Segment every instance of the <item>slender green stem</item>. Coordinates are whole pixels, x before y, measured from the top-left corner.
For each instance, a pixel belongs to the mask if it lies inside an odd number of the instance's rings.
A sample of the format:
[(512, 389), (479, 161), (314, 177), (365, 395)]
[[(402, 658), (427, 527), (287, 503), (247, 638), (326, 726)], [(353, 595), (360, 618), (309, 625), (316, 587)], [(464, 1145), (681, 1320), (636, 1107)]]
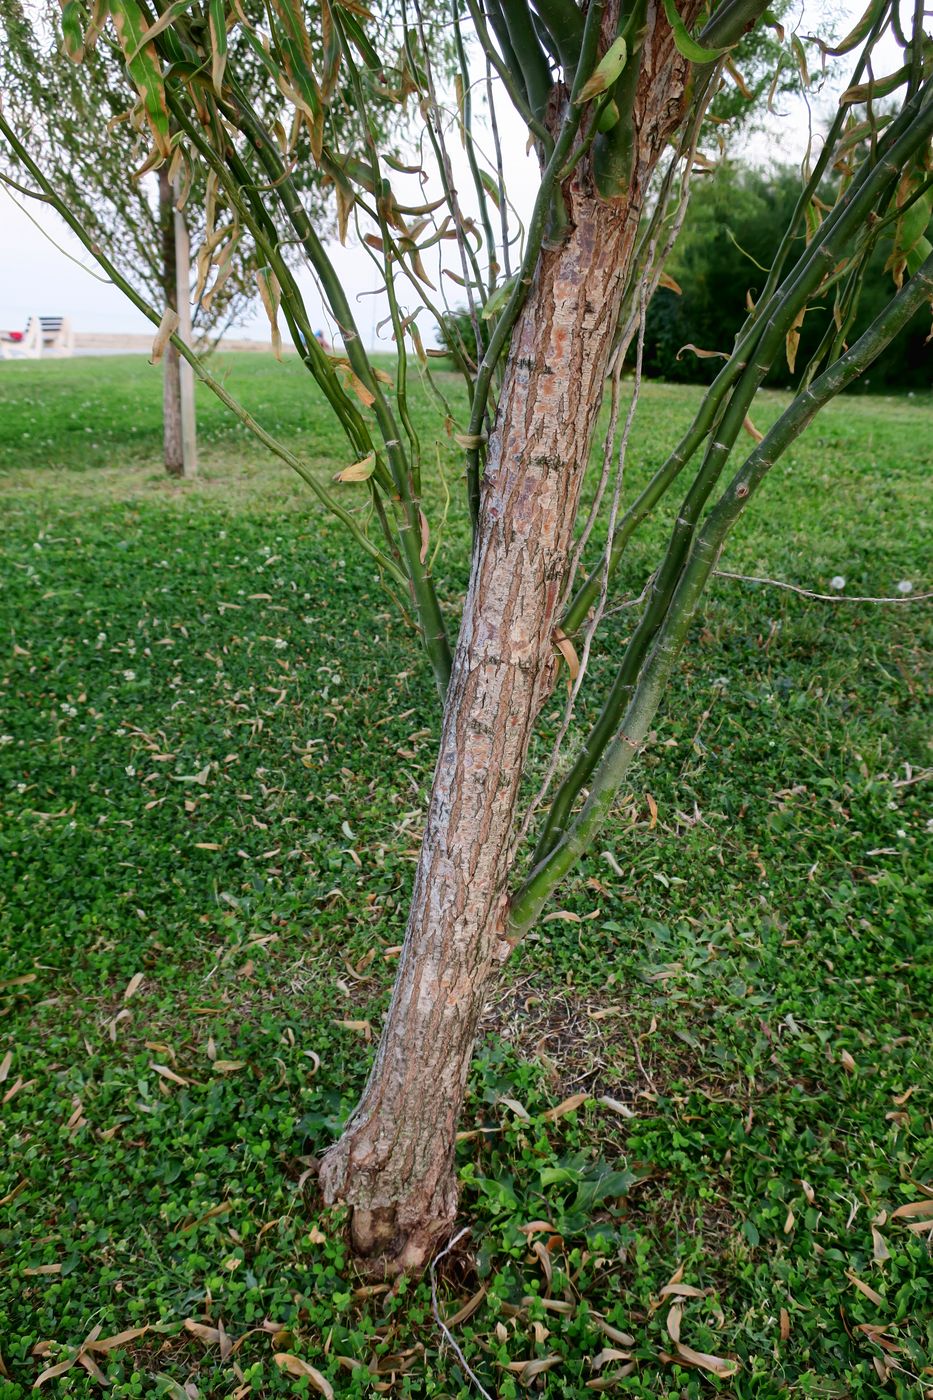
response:
[(528, 105), (527, 94), (521, 79), (521, 69), (507, 36), (507, 31), (501, 32), (494, 19), (493, 25), (505, 55), (504, 59), (498, 52), (489, 33), (482, 8), (477, 0), (466, 0), (477, 38), (486, 56), (498, 75), (511, 101), (532, 132), (546, 150), (550, 150), (553, 140), (545, 125), (541, 122)]
[[(921, 112), (886, 157), (852, 195), (842, 215), (824, 226), (828, 232), (820, 247), (812, 244), (788, 279), (789, 287), (773, 298), (774, 307), (766, 319), (752, 328), (756, 339), (750, 364), (740, 357), (739, 347), (726, 372), (738, 361), (737, 383), (717, 420), (711, 399), (704, 407), (710, 420), (710, 440), (704, 458), (678, 514), (664, 559), (654, 578), (645, 611), (627, 647), (611, 691), (574, 764), (556, 792), (537, 844), (536, 857), (540, 860), (558, 844), (572, 812), (574, 801), (594, 770), (638, 684), (645, 657), (669, 610), (702, 510), (722, 472), (743, 425), (754, 394), (780, 351), (787, 331), (813, 291), (842, 254), (848, 241), (858, 236), (862, 220), (909, 152), (925, 143), (933, 126), (933, 105)], [(615, 540), (620, 552), (632, 531), (633, 506)], [(589, 580), (578, 594), (568, 616), (579, 606), (580, 597), (593, 591)], [(716, 411), (723, 398), (715, 399)], [(670, 458), (666, 470), (674, 470)]]
[(498, 0), (486, 0), (492, 6), (497, 6), (500, 10), (508, 32), (510, 43), (518, 61), (533, 113), (539, 121), (544, 122), (550, 93), (553, 85), (550, 68), (534, 28), (527, 0), (507, 0), (500, 4)]
[(421, 542), (421, 514), (408, 489), (408, 467), (401, 441), (401, 433), (367, 355), (340, 279), (310, 220), (297, 191), (280, 158), (276, 144), (238, 85), (232, 85), (235, 103), (224, 112), (248, 137), (260, 162), (275, 187), (285, 211), (320, 280), (333, 314), (341, 329), (351, 367), (372, 396), (373, 406), (397, 491), (406, 508), (406, 518), (400, 528), (402, 549), (409, 573), (409, 583), (417, 608), (423, 643), (433, 668), (441, 698), (446, 692), (452, 658), (445, 625), (430, 570), (426, 567)]
[(537, 917), (550, 894), (592, 842), (609, 813), (624, 778), (647, 735), (709, 579), (727, 537), (772, 466), (806, 428), (820, 409), (863, 373), (933, 293), (933, 259), (932, 255), (847, 353), (826, 370), (803, 394), (799, 394), (762, 440), (733, 479), (693, 543), (688, 561), (670, 601), (664, 625), (658, 634), (630, 700), (620, 729), (605, 753), (583, 808), (548, 856), (535, 867), (510, 904), (511, 941), (517, 942)]
[[(307, 483), (322, 502), (348, 529), (371, 557), (400, 584), (408, 582), (395, 563), (372, 543), (349, 512), (339, 503), (300, 459), (264, 429), (209, 371), (201, 358), (178, 335), (172, 335), (172, 342), (197, 376), (268, 450), (285, 462)], [(107, 274), (115, 286), (158, 328), (162, 315), (123, 276), (54, 189), (0, 112), (0, 132), (39, 187), (48, 203), (52, 205)]]
[[(932, 125), (930, 105), (924, 110), (920, 94), (885, 132), (884, 149), (876, 166), (865, 168), (820, 228), (819, 234), (804, 252), (781, 290), (760, 299), (756, 316), (750, 319), (737, 341), (733, 354), (711, 385), (694, 420), (684, 437), (623, 517), (613, 541), (609, 562), (610, 577), (614, 574), (631, 537), (680, 474), (718, 420), (727, 395), (744, 376), (743, 412), (732, 414), (733, 443), (738, 433), (756, 388), (771, 365), (762, 346), (770, 348), (786, 333), (802, 306), (832, 269), (838, 250), (896, 177), (903, 161), (922, 144)], [(601, 588), (603, 565), (601, 560), (574, 596), (561, 625), (569, 636), (578, 631)], [(721, 454), (714, 454), (710, 471)], [(723, 434), (720, 441), (731, 447)]]
[(463, 138), (486, 240), (488, 261), (486, 287), (487, 296), (491, 295), (495, 287), (498, 262), (496, 238), (493, 229), (487, 192), (482, 180), (476, 154), (472, 120), (472, 90), (469, 67), (463, 39), (460, 17), (460, 0), (451, 0), (454, 25), (455, 42), (463, 89), (463, 109), (461, 127)]
[[(468, 433), (471, 439), (478, 442), (482, 434), (493, 374), (507, 343), (532, 284), (533, 274), (544, 239), (549, 208), (557, 186), (557, 177), (564, 164), (580, 125), (582, 110), (574, 100), (593, 61), (599, 34), (602, 5), (594, 2), (587, 13), (581, 58), (560, 131), (542, 176), (527, 232), (525, 250), (514, 288), (497, 321), (476, 376), (475, 391)], [(471, 513), (475, 524), (479, 513), (479, 446), (471, 446), (466, 453)]]
[(564, 70), (565, 82), (569, 85), (573, 78), (580, 56), (584, 30), (584, 21), (581, 9), (573, 0), (536, 0), (537, 11), (556, 47)]

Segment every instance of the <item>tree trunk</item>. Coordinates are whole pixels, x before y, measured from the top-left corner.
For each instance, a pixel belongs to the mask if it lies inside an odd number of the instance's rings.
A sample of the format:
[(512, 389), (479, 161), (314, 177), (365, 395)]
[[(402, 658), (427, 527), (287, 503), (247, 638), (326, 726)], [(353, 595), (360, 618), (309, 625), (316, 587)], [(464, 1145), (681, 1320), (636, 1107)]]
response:
[(665, 139), (682, 112), (684, 68), (662, 19), (647, 42), (635, 114), (635, 171), (626, 198), (604, 202), (595, 193), (588, 164), (582, 160), (565, 195), (571, 224), (563, 245), (542, 252), (526, 304), (515, 327), (481, 492), (481, 507), (470, 580), (446, 703), (439, 753), (403, 951), (387, 1020), (367, 1085), (342, 1137), (321, 1159), (324, 1199), (349, 1203), (352, 1246), (375, 1273), (422, 1269), (452, 1225), (456, 1210), (455, 1137), (475, 1036), (492, 978), (512, 952), (508, 924), (508, 880), (513, 859), (516, 807), (533, 725), (553, 679), (555, 614), (646, 185)]
[[(166, 472), (173, 476), (183, 476), (184, 462), (181, 409), (180, 362), (178, 351), (170, 342), (166, 348), (163, 364), (163, 458)], [(159, 170), (159, 206), (162, 262), (162, 288), (166, 306), (177, 309), (177, 295), (173, 196), (167, 168), (164, 164)]]

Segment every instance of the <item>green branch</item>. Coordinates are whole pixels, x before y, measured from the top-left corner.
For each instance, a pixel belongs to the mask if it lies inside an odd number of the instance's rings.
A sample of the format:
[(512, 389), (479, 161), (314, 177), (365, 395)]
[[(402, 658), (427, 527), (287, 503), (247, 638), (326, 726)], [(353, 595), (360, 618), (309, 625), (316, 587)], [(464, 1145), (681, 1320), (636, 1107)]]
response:
[(550, 894), (592, 842), (605, 821), (629, 768), (644, 742), (708, 582), (727, 537), (773, 465), (799, 437), (823, 406), (863, 373), (933, 294), (933, 259), (932, 255), (847, 353), (839, 359), (787, 408), (737, 473), (691, 546), (689, 558), (672, 597), (664, 625), (658, 634), (612, 744), (607, 749), (580, 813), (547, 857), (537, 865), (511, 901), (510, 940), (516, 943), (537, 917)]

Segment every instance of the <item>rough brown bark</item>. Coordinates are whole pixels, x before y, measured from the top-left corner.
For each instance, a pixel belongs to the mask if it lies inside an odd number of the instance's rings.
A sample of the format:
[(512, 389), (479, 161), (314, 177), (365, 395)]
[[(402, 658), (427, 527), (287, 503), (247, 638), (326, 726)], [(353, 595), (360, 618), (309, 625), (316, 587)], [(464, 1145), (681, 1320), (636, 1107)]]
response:
[[(181, 413), (180, 360), (176, 348), (169, 342), (165, 352), (163, 366), (163, 457), (165, 470), (170, 476), (183, 475), (184, 460)], [(167, 306), (177, 308), (175, 249), (172, 192), (167, 170), (164, 165), (159, 170), (159, 205), (162, 261), (162, 287)]]
[(636, 113), (635, 175), (625, 200), (600, 201), (582, 161), (566, 194), (571, 225), (561, 248), (542, 251), (530, 294), (515, 329), (488, 455), (471, 576), (446, 704), (441, 741), (404, 947), (388, 1017), (368, 1083), (342, 1137), (321, 1161), (324, 1198), (350, 1204), (352, 1244), (375, 1272), (421, 1269), (452, 1224), (456, 1210), (455, 1135), (476, 1031), (491, 979), (511, 952), (507, 924), (516, 806), (532, 729), (552, 679), (555, 613), (647, 179), (682, 109), (684, 69), (662, 21), (648, 37)]

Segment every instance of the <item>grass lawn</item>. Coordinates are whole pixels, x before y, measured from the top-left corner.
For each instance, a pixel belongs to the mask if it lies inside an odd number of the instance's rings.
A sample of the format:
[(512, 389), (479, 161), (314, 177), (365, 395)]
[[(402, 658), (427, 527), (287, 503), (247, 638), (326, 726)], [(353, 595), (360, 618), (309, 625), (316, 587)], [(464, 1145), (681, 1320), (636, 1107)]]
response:
[[(3, 647), (0, 746), (0, 1400), (24, 1396), (49, 1367), (48, 1394), (176, 1397), (477, 1395), (433, 1318), (429, 1282), (366, 1286), (347, 1265), (340, 1211), (322, 1211), (311, 1169), (362, 1086), (391, 983), (435, 753), (439, 714), (428, 670), (364, 557), (293, 479), (200, 394), (202, 479), (171, 484), (158, 468), (160, 377), (142, 361), (117, 358), (1, 367), (0, 416)], [(616, 820), (507, 970), (478, 1049), (462, 1126), (462, 1222), (471, 1232), (438, 1270), (438, 1307), (489, 1395), (579, 1396), (910, 1397), (933, 1395), (932, 962), (923, 777), (930, 771), (922, 670), (929, 606), (832, 605), (724, 578), (717, 581)], [(933, 421), (930, 398), (838, 401), (776, 470), (721, 565), (826, 592), (837, 574), (850, 594), (890, 595), (904, 579), (923, 592)], [(218, 362), (233, 391), (325, 475), (348, 461), (298, 363), (232, 355)], [(692, 414), (698, 391), (648, 385), (631, 447), (626, 492), (632, 494)], [(428, 490), (432, 521), (441, 521), (445, 480), (453, 496), (436, 563), (445, 604), (455, 614), (466, 577), (466, 530), (455, 453), (444, 446)], [(640, 591), (671, 521), (665, 514), (631, 548), (618, 588)], [(583, 710), (592, 714), (633, 614), (615, 613)], [(415, 411), (433, 446), (434, 408), (419, 394)], [(559, 694), (543, 719), (540, 759), (562, 706)], [(783, 399), (763, 394), (755, 418), (766, 425)]]

